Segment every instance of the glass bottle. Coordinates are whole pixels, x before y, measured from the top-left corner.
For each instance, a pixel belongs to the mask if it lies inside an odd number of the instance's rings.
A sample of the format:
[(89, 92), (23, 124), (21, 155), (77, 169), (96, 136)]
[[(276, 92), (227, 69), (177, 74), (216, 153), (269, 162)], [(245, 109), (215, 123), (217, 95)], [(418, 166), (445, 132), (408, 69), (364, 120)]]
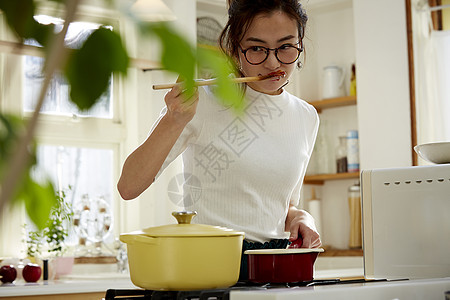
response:
[(339, 143), (336, 149), (336, 172), (339, 173), (343, 173), (347, 172), (347, 145), (347, 140), (346, 136), (340, 136), (339, 139)]
[(361, 208), (360, 187), (360, 183), (358, 182), (348, 188), (348, 199), (350, 219), (350, 227), (349, 244), (349, 248), (354, 249), (358, 249), (362, 247)]
[(315, 165), (317, 174), (323, 174), (332, 173), (331, 167), (333, 167), (333, 161), (332, 157), (335, 155), (330, 156), (330, 152), (334, 149), (330, 145), (328, 138), (327, 131), (327, 121), (321, 121), (319, 128), (317, 137), (316, 142), (314, 147)]

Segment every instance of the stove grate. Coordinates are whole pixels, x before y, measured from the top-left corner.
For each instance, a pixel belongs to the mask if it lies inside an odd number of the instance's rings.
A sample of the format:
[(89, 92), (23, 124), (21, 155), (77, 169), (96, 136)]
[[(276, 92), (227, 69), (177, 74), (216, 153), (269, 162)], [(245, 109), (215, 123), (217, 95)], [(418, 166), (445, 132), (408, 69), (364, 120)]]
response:
[(140, 299), (163, 300), (229, 300), (229, 289), (200, 290), (192, 291), (161, 291), (145, 290), (135, 289), (137, 290), (129, 289), (118, 290), (116, 289), (109, 289), (106, 293), (105, 300), (135, 300)]
[(359, 279), (342, 281), (339, 279), (327, 279), (325, 280), (314, 280), (307, 282), (285, 283), (263, 283), (239, 282), (235, 285), (231, 287), (223, 289), (200, 290), (188, 291), (158, 291), (138, 289), (109, 289), (106, 293), (105, 300), (136, 300), (140, 299), (163, 300), (229, 300), (230, 291), (243, 290), (267, 289), (282, 288), (291, 288), (305, 286), (311, 286), (337, 284), (378, 281), (386, 279), (372, 280)]

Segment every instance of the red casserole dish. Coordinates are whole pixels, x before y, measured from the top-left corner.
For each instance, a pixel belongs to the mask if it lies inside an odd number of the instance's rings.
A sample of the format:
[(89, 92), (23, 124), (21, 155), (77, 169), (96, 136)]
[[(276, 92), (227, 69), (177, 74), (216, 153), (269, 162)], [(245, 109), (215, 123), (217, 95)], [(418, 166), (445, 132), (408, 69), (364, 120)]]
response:
[(249, 281), (259, 283), (289, 283), (310, 281), (313, 280), (313, 265), (319, 253), (325, 251), (321, 248), (316, 248), (312, 249), (304, 248), (291, 248), (286, 249), (270, 249), (248, 250), (243, 253), (248, 255), (248, 273)]

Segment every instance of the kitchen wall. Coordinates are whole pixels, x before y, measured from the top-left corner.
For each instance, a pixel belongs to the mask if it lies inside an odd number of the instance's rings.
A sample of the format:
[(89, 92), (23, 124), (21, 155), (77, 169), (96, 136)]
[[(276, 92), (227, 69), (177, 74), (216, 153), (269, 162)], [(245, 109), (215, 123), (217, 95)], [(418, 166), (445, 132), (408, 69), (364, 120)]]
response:
[[(146, 139), (164, 104), (164, 94), (168, 91), (153, 91), (152, 85), (158, 83), (172, 82), (176, 81), (176, 76), (159, 70), (147, 71), (137, 70), (132, 74), (136, 80), (136, 85), (128, 90), (136, 93), (127, 98), (126, 113), (125, 117), (130, 125), (127, 131), (129, 135), (127, 145), (124, 149), (122, 160), (141, 143)], [(174, 177), (182, 171), (181, 160), (179, 158), (167, 168), (156, 182), (136, 199), (129, 201), (121, 201), (121, 232), (125, 232), (169, 223), (175, 223), (175, 219), (171, 215), (171, 211), (183, 209), (175, 204), (168, 198), (168, 184)], [(193, 43), (197, 40), (195, 28), (196, 24), (195, 0), (185, 0), (181, 1), (171, 0), (164, 0), (165, 4), (173, 11), (177, 19), (171, 23), (176, 30)], [(147, 36), (143, 36), (136, 33), (134, 51), (136, 57), (151, 60), (158, 60), (160, 50), (157, 43)]]
[(314, 101), (322, 98), (323, 68), (330, 65), (336, 65), (345, 68), (345, 90), (348, 94), (350, 80), (351, 64), (355, 62), (355, 51), (354, 26), (352, 4), (352, 0), (338, 0), (325, 5), (327, 1), (315, 1), (303, 1), (308, 17), (308, 21), (305, 36), (305, 42), (304, 65), (302, 69), (299, 73), (299, 79), (295, 84), (299, 86), (299, 96), (308, 101)]
[(358, 0), (353, 3), (354, 8), (357, 69), (358, 107), (358, 116), (359, 117), (361, 169), (400, 167), (410, 166), (412, 162), (412, 153), (410, 119), (410, 104), (407, 46), (405, 1), (401, 0), (382, 0), (378, 1), (364, 0)]

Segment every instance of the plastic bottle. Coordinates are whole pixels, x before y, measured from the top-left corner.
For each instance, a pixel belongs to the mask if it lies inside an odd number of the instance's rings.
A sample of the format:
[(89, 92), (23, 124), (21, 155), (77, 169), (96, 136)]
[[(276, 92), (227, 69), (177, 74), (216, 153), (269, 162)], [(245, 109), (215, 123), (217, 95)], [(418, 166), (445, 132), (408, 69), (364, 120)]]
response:
[(360, 186), (359, 182), (358, 182), (348, 188), (348, 199), (350, 219), (350, 227), (349, 244), (349, 248), (353, 248), (353, 249), (362, 247), (361, 222), (361, 207), (360, 190)]
[(348, 172), (359, 172), (359, 150), (358, 131), (356, 130), (349, 130), (347, 133), (347, 166)]
[(322, 233), (321, 208), (321, 203), (320, 199), (316, 197), (316, 193), (314, 187), (311, 190), (311, 199), (309, 199), (308, 204), (308, 211), (313, 217), (315, 221), (316, 228), (320, 235)]
[(347, 144), (346, 146), (347, 140), (346, 136), (340, 136), (339, 139), (339, 143), (336, 149), (336, 172), (339, 173), (343, 173), (347, 172)]

